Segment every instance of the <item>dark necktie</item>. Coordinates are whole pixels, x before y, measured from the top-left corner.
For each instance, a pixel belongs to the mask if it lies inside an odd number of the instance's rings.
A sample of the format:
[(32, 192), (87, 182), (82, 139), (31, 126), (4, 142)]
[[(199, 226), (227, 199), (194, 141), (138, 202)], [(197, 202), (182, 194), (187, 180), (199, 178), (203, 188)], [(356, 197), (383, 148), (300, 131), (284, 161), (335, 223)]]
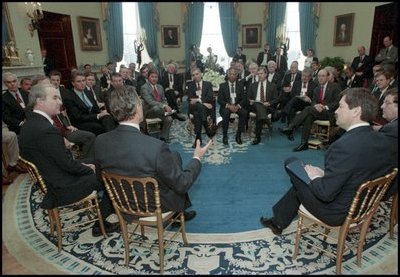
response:
[(21, 104), (24, 105), (25, 104), (21, 98), (20, 98), (18, 93), (15, 93), (15, 96), (17, 101), (21, 106)]
[(235, 100), (235, 88), (233, 83), (231, 83), (231, 93), (230, 91), (231, 95), (231, 104), (234, 104)]
[(319, 95), (320, 103), (323, 104), (324, 92), (324, 88), (325, 87), (321, 86)]
[(169, 74), (169, 80), (171, 84), (173, 81), (173, 75), (171, 74)]
[(260, 98), (261, 102), (265, 102), (264, 92), (264, 88), (262, 80), (260, 83), (261, 84), (260, 91)]
[(388, 56), (389, 50), (389, 48), (386, 48), (386, 56)]
[(201, 90), (200, 83), (197, 83), (197, 90)]
[(156, 86), (154, 86), (153, 89), (153, 95), (156, 101), (159, 102), (161, 101), (161, 98), (156, 88)]
[(65, 136), (65, 133), (67, 130), (64, 126), (62, 122), (57, 115), (53, 117), (52, 118), (53, 122), (53, 126), (54, 126), (59, 129), (60, 132), (63, 137)]

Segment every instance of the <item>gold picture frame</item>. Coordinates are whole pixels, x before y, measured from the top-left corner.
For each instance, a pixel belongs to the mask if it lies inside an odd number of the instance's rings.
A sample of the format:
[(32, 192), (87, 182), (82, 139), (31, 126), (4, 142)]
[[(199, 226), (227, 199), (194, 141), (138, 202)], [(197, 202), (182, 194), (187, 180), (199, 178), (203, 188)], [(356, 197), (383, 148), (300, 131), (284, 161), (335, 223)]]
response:
[(354, 13), (350, 13), (348, 14), (340, 15), (335, 17), (334, 34), (333, 41), (333, 45), (336, 46), (350, 46), (352, 43), (353, 28), (354, 22)]
[(78, 17), (79, 36), (80, 40), (81, 48), (82, 50), (93, 51), (101, 51), (102, 49), (101, 31), (100, 27), (100, 23), (99, 19), (95, 18), (83, 17)]
[(179, 48), (180, 46), (180, 26), (176, 25), (162, 25), (161, 28), (161, 37), (162, 47), (167, 48)]
[(242, 25), (242, 46), (246, 48), (260, 48), (261, 46), (261, 28), (262, 24), (252, 24), (248, 25)]

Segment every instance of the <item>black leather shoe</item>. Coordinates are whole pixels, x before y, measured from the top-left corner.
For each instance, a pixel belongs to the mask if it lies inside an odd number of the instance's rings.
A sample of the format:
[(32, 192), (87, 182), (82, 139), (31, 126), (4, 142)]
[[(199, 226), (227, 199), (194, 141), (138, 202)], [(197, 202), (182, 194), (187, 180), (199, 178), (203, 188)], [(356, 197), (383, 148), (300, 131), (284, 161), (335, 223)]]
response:
[(304, 150), (308, 150), (308, 142), (304, 142), (302, 143), (292, 150), (295, 152), (304, 151)]
[(293, 129), (287, 128), (279, 128), (279, 131), (287, 136), (290, 141), (293, 141), (294, 139), (293, 133)]
[(260, 137), (256, 137), (252, 142), (252, 145), (256, 145), (260, 143), (261, 142), (261, 138)]
[(211, 139), (212, 138), (216, 135), (216, 129), (214, 128), (209, 129), (211, 128), (207, 129), (206, 133), (209, 138)]
[[(107, 234), (119, 231), (120, 230), (120, 226), (119, 223), (112, 223), (105, 221), (104, 220), (104, 224), (105, 230)], [(97, 220), (96, 222), (92, 228), (92, 235), (93, 237), (97, 237), (102, 236), (102, 235), (99, 222)]]
[(242, 144), (243, 143), (240, 135), (236, 135), (236, 138), (235, 139), (237, 144)]
[(171, 118), (176, 119), (180, 121), (185, 121), (186, 119), (184, 116), (176, 113), (171, 116), (173, 117)]
[(282, 233), (282, 229), (273, 223), (273, 218), (265, 219), (267, 218), (261, 217), (260, 219), (260, 223), (265, 227), (270, 228), (275, 235), (281, 235)]
[(225, 135), (223, 138), (223, 143), (224, 145), (228, 145), (228, 139)]

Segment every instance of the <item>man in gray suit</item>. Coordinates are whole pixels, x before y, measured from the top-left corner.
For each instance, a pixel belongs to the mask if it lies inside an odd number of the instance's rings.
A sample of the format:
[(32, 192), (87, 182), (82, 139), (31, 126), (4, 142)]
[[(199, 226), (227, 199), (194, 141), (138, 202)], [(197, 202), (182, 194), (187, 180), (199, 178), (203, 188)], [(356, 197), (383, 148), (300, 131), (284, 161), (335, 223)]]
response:
[(396, 47), (392, 44), (393, 42), (390, 36), (386, 36), (383, 41), (383, 43), (385, 47), (380, 50), (378, 54), (375, 58), (376, 63), (386, 64), (389, 63), (394, 65), (397, 63), (398, 59), (398, 48)]
[[(202, 148), (200, 146), (200, 140), (197, 140), (197, 144), (193, 154), (193, 157), (187, 165), (183, 167), (180, 155), (176, 152), (170, 150), (167, 144), (150, 136), (143, 135), (139, 129), (139, 125), (143, 120), (143, 111), (142, 102), (139, 98), (134, 89), (129, 87), (116, 89), (111, 93), (110, 104), (111, 113), (118, 120), (120, 124), (116, 129), (112, 131), (97, 137), (95, 143), (95, 162), (97, 175), (101, 173), (101, 171), (128, 176), (151, 176), (156, 178), (159, 183), (162, 212), (171, 211), (183, 211), (191, 206), (188, 191), (199, 175), (201, 170), (201, 158), (211, 145), (212, 139)], [(185, 219), (190, 221), (195, 215), (195, 211), (185, 212)]]
[(171, 115), (176, 112), (169, 106), (162, 86), (158, 82), (158, 74), (157, 69), (153, 68), (149, 70), (148, 78), (148, 82), (142, 86), (140, 90), (140, 94), (143, 100), (144, 112), (144, 118), (160, 118), (162, 121), (162, 129), (160, 133), (160, 139), (168, 143), (169, 139), (170, 128), (172, 124), (172, 119)]

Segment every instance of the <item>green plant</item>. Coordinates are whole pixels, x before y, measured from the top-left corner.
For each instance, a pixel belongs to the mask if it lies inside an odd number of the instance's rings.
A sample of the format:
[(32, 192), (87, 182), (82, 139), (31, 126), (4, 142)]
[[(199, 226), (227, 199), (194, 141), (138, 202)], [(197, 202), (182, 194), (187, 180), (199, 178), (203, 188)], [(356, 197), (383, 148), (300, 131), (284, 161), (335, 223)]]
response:
[(320, 60), (321, 68), (327, 67), (325, 66), (330, 66), (335, 67), (338, 71), (340, 74), (343, 71), (345, 62), (343, 58), (339, 57), (332, 57), (334, 58), (329, 57), (325, 57), (321, 61)]

